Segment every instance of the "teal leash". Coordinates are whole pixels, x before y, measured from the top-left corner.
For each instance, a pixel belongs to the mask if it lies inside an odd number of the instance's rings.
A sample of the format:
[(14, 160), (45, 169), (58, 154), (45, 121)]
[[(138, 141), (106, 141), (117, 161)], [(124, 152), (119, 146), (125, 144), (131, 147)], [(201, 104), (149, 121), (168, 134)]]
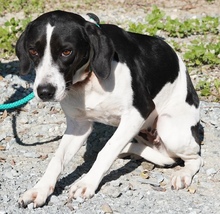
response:
[(33, 92), (31, 93), (25, 97), (17, 101), (11, 103), (1, 104), (0, 105), (0, 110), (6, 110), (16, 108), (26, 103), (32, 99), (34, 98), (34, 94)]

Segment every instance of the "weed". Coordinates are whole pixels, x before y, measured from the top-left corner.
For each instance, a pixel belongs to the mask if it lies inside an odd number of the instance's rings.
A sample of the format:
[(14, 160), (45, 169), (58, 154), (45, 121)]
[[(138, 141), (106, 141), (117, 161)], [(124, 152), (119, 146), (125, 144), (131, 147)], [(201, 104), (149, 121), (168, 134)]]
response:
[(2, 26), (0, 26), (0, 56), (3, 57), (7, 58), (15, 53), (14, 52), (15, 43), (17, 39), (17, 34), (23, 31), (26, 25), (30, 22), (31, 18), (28, 18), (24, 20), (17, 20), (14, 18), (13, 18), (8, 21)]
[(219, 41), (218, 39), (216, 43), (203, 43), (203, 41), (201, 40), (195, 39), (197, 40), (193, 40), (190, 45), (187, 46), (187, 50), (183, 56), (184, 56), (184, 60), (187, 62), (188, 66), (193, 66), (191, 67), (205, 65), (210, 65), (212, 66), (220, 64), (220, 39)]
[(201, 96), (203, 96), (207, 97), (211, 96), (215, 97), (215, 100), (213, 101), (220, 101), (220, 80), (218, 79), (214, 79), (214, 82), (213, 80), (214, 87), (212, 87), (212, 82), (209, 80), (200, 80), (197, 85), (196, 87), (197, 91), (199, 91)]
[(7, 12), (18, 12), (22, 10), (26, 14), (31, 14), (33, 11), (38, 12), (43, 12), (43, 10), (45, 7), (45, 1), (41, 0), (1, 0), (0, 9), (0, 14), (3, 14)]

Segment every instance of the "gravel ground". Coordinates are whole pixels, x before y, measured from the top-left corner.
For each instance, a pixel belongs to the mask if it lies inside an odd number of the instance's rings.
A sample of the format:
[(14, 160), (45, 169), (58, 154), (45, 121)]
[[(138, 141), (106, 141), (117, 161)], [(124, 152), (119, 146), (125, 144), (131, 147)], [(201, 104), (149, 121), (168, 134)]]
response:
[[(0, 214), (35, 213), (57, 214), (62, 213), (95, 214), (113, 213), (116, 214), (141, 214), (168, 213), (172, 214), (183, 213), (191, 214), (208, 213), (212, 213), (216, 214), (220, 213), (220, 167), (219, 163), (220, 153), (220, 104), (211, 102), (201, 101), (201, 122), (204, 132), (201, 136), (203, 138), (202, 153), (205, 163), (198, 174), (195, 176), (191, 187), (186, 190), (173, 191), (170, 187), (170, 176), (174, 170), (177, 170), (179, 166), (171, 169), (158, 168), (142, 160), (138, 160), (133, 157), (130, 159), (117, 159), (112, 167), (110, 172), (105, 176), (96, 194), (92, 199), (84, 201), (80, 198), (72, 201), (68, 201), (68, 191), (71, 184), (82, 175), (88, 171), (93, 163), (98, 152), (104, 145), (115, 129), (101, 124), (95, 124), (94, 130), (88, 141), (87, 145), (84, 146), (70, 163), (61, 176), (58, 182), (54, 193), (50, 198), (45, 206), (41, 208), (33, 209), (33, 204), (31, 204), (25, 209), (18, 207), (17, 201), (20, 194), (34, 185), (44, 172), (59, 143), (66, 126), (65, 119), (60, 107), (59, 103), (40, 103), (33, 99), (26, 105), (19, 110), (0, 112)], [(3, 64), (0, 68), (0, 85), (1, 91), (0, 104), (6, 101), (13, 101), (30, 93), (34, 77), (33, 73), (23, 77), (18, 76), (18, 61), (15, 59)], [(122, 20), (129, 17), (133, 20), (143, 19), (144, 15), (142, 10), (138, 10), (138, 16), (131, 16), (131, 11), (125, 14), (123, 13), (124, 8), (113, 9), (108, 11), (101, 11), (96, 8), (102, 20), (111, 20), (112, 23), (117, 23), (115, 18)], [(198, 10), (194, 9), (191, 14), (202, 14)], [(191, 13), (187, 10), (186, 15)], [(215, 13), (214, 8), (211, 12)]]

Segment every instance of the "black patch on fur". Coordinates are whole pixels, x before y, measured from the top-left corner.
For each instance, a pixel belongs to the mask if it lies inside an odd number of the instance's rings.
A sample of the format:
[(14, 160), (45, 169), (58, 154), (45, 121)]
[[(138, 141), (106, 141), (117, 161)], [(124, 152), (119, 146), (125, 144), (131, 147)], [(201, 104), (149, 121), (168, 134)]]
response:
[(101, 25), (101, 29), (105, 32), (108, 37), (110, 37), (114, 45), (115, 51), (117, 52), (120, 63), (126, 63), (129, 68), (131, 72), (132, 80), (132, 86), (134, 93), (133, 100), (133, 104), (139, 111), (144, 118), (147, 118), (149, 114), (154, 108), (154, 104), (152, 100), (159, 92), (163, 88), (166, 83), (173, 83), (178, 76), (179, 70), (178, 58), (176, 54), (173, 50), (167, 43), (160, 39), (155, 37), (127, 32), (114, 25)]
[(199, 106), (199, 99), (197, 94), (193, 86), (192, 82), (188, 73), (189, 72), (186, 72), (187, 82), (187, 94), (186, 99), (185, 101), (190, 105), (194, 105), (197, 109)]
[(204, 131), (203, 128), (199, 122), (194, 126), (191, 126), (191, 131), (192, 135), (197, 143), (197, 144), (201, 145), (201, 143), (203, 139), (204, 135)]

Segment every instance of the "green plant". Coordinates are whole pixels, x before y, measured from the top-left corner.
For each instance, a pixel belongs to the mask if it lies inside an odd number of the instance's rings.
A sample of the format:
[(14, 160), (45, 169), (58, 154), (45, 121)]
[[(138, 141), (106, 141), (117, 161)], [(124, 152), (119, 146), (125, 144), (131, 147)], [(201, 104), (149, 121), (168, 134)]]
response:
[(8, 21), (2, 26), (0, 26), (0, 56), (2, 57), (6, 57), (6, 58), (15, 53), (14, 52), (15, 43), (18, 37), (17, 37), (24, 29), (28, 22), (30, 22), (31, 18), (30, 18), (23, 20), (17, 20), (14, 18), (13, 18)]
[(196, 88), (196, 89), (200, 91), (200, 95), (203, 96), (207, 96), (211, 95), (211, 89), (210, 91), (211, 85), (211, 83), (207, 81), (203, 80), (200, 80), (197, 85)]
[(31, 14), (33, 12), (31, 11), (39, 12), (43, 12), (43, 10), (45, 7), (45, 1), (41, 0), (1, 0), (0, 9), (0, 14), (3, 14), (9, 12), (17, 12), (21, 11), (21, 10), (27, 14)]
[(215, 100), (213, 101), (220, 101), (220, 80), (218, 79), (214, 79), (213, 83), (214, 87), (212, 87), (212, 82), (207, 80), (200, 80), (197, 85), (196, 88), (200, 93), (201, 97), (202, 96), (208, 97), (211, 96), (215, 97)]
[(193, 40), (190, 45), (187, 46), (187, 50), (183, 56), (184, 56), (184, 60), (186, 61), (189, 66), (211, 65), (213, 65), (211, 66), (220, 64), (220, 40), (216, 40), (218, 41), (215, 43), (203, 43), (203, 41), (201, 40), (195, 39), (197, 40)]
[(149, 13), (146, 17), (146, 23), (130, 23), (129, 26), (129, 31), (134, 32), (142, 33), (146, 33), (150, 35), (156, 35), (159, 30), (163, 31), (170, 37), (175, 37), (182, 38), (187, 37), (193, 35), (204, 35), (212, 33), (213, 34), (217, 35), (219, 32), (218, 27), (220, 23), (219, 18), (220, 17), (212, 17), (208, 16), (200, 18), (183, 20), (182, 21), (178, 19), (173, 19), (169, 16), (165, 16), (165, 13), (156, 7), (154, 7), (151, 13)]
[(156, 35), (157, 31), (161, 29), (163, 29), (164, 24), (163, 23), (163, 18), (165, 17), (165, 13), (160, 10), (160, 9), (155, 6), (154, 5), (152, 12), (147, 15), (145, 20), (146, 20), (147, 23), (146, 24), (140, 23), (130, 23), (129, 26), (129, 31), (139, 33), (146, 33), (150, 35)]
[(220, 100), (220, 80), (219, 79), (215, 79), (214, 81), (214, 85), (216, 92), (216, 96), (219, 102)]

